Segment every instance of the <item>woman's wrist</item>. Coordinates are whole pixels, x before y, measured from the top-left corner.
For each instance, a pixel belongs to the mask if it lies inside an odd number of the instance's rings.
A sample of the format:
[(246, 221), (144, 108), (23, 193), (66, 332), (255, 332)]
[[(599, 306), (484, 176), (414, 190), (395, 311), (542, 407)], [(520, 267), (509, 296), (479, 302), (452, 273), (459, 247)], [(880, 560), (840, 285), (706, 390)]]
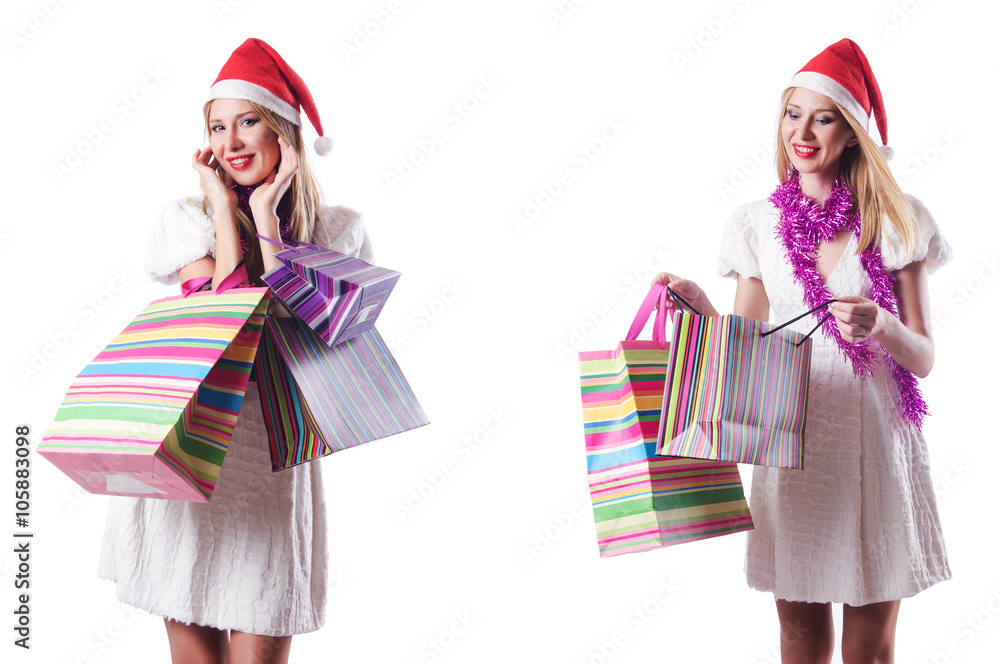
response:
[(279, 220), (277, 215), (274, 211), (269, 209), (261, 210), (251, 209), (257, 231), (262, 235), (275, 239), (280, 239), (278, 236)]

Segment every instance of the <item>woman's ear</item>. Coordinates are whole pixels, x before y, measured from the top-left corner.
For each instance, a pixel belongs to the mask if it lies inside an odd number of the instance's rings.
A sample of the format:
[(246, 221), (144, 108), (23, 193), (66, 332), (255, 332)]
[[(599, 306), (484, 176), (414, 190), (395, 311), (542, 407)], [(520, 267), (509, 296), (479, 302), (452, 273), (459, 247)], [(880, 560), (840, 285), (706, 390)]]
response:
[(852, 133), (848, 140), (846, 144), (847, 147), (853, 147), (859, 144), (859, 140), (856, 134)]

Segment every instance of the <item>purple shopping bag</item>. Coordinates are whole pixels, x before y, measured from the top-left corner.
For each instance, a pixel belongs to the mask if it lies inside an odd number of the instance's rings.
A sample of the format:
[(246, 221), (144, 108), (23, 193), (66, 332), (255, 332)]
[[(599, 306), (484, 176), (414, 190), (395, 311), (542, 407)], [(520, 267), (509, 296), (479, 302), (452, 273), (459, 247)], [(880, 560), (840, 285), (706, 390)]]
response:
[(263, 238), (286, 248), (275, 255), (282, 264), (261, 276), (263, 280), (286, 307), (311, 327), (327, 345), (334, 346), (372, 329), (388, 297), (400, 276), (399, 272), (375, 266), (359, 259), (307, 243), (297, 247)]

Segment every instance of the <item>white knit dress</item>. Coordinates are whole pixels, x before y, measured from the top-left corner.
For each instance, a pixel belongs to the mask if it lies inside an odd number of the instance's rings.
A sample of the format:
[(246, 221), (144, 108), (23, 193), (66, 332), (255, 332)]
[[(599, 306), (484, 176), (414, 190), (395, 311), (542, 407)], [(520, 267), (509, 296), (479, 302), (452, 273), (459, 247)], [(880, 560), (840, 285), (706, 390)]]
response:
[[(923, 435), (909, 430), (899, 415), (897, 385), (879, 357), (873, 378), (858, 379), (836, 343), (818, 331), (813, 337), (803, 471), (755, 467), (749, 504), (756, 528), (748, 533), (746, 572), (749, 585), (783, 600), (845, 603), (856, 606), (911, 596), (951, 576), (939, 521)], [(766, 200), (741, 206), (728, 221), (718, 264), (720, 275), (761, 278), (770, 302), (770, 322), (784, 322), (808, 310), (802, 286), (795, 281), (775, 230), (781, 214)], [(885, 267), (892, 271), (923, 258), (931, 271), (951, 259), (951, 251), (924, 204), (910, 197), (921, 232), (919, 245), (908, 256), (890, 224), (881, 245)], [(835, 297), (853, 295), (871, 297), (870, 282), (855, 252), (857, 244), (853, 236), (826, 284)], [(790, 327), (806, 334), (816, 322), (809, 316)]]
[[(269, 636), (286, 636), (318, 630), (324, 622), (327, 579), (327, 533), (320, 461), (272, 473), (267, 438), (256, 385), (250, 382), (212, 500), (205, 503), (111, 496), (98, 576), (117, 582), (118, 599), (147, 612), (182, 622)], [(151, 277), (164, 283), (177, 283), (177, 269), (207, 255), (215, 256), (215, 230), (209, 214), (202, 213), (199, 197), (171, 203), (150, 235), (145, 268)], [(313, 236), (313, 243), (373, 262), (372, 250), (359, 215), (344, 207), (325, 208)]]

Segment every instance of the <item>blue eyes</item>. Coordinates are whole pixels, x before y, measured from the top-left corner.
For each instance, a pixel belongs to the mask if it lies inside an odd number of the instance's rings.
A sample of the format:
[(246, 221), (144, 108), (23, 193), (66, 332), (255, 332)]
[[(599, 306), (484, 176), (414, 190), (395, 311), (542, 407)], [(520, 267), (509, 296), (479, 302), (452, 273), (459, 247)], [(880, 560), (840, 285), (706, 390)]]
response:
[[(259, 119), (247, 118), (240, 121), (241, 125), (248, 128), (252, 127), (259, 122)], [(226, 130), (224, 125), (213, 125), (210, 129), (211, 132), (216, 133)]]
[[(816, 122), (821, 125), (827, 125), (835, 122), (835, 118), (833, 118), (826, 116), (822, 116), (817, 118), (816, 117)], [(794, 111), (790, 110), (786, 110), (786, 115), (792, 120), (800, 120), (800, 115)]]

